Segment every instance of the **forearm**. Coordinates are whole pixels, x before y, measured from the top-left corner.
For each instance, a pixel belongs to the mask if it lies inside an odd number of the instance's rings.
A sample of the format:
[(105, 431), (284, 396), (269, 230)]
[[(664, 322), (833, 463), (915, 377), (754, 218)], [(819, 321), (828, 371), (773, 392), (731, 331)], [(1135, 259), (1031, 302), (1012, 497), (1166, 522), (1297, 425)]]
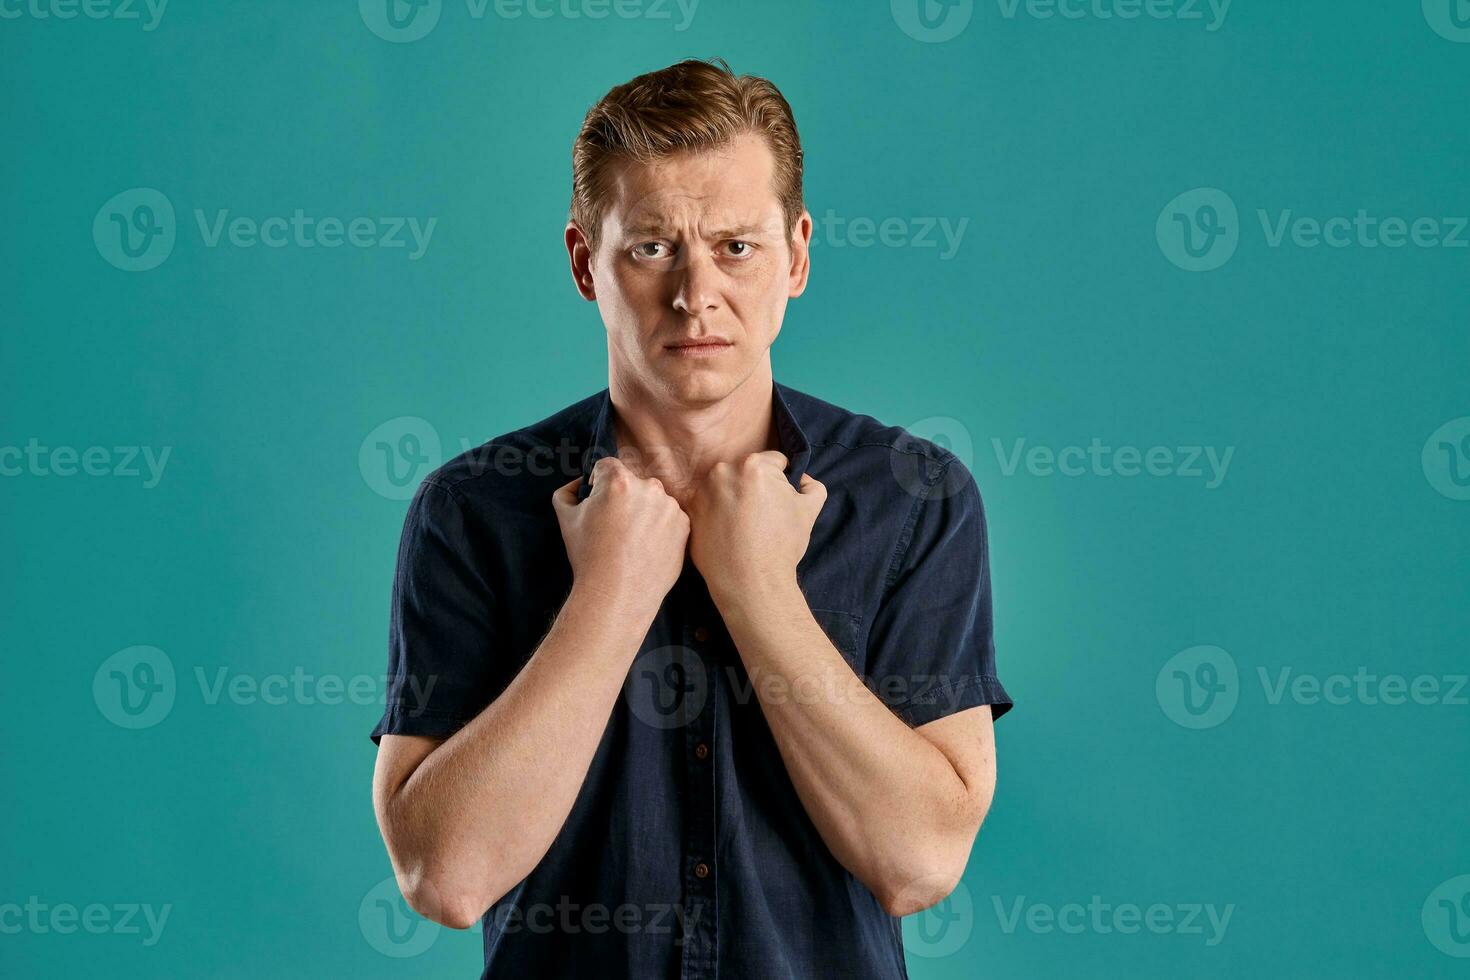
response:
[(740, 653), (792, 782), (809, 816), (835, 857), (889, 907), (924, 906), (948, 892), (967, 860), (977, 824), (974, 794), (943, 753), (932, 743), (901, 720), (870, 691), (828, 639), (793, 580), (716, 599), (733, 640)]
[(505, 691), (465, 727), (432, 751), (391, 795), (387, 810), (389, 849), (400, 872), (426, 894), (425, 904), (472, 910), (476, 917), (539, 863), (560, 830), (580, 790), (631, 663), (651, 623), (654, 610), (618, 604), (574, 588), (539, 647)]

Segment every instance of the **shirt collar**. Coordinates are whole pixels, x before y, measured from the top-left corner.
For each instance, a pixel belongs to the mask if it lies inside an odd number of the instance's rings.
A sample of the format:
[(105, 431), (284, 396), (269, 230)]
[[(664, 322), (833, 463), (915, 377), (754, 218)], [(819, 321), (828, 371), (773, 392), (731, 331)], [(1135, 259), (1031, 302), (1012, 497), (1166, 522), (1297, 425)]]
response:
[[(779, 450), (789, 459), (785, 472), (792, 487), (799, 490), (802, 478), (810, 461), (811, 447), (808, 439), (788, 402), (789, 388), (773, 382), (773, 417), (778, 437)], [(590, 437), (591, 446), (582, 456), (581, 483), (578, 490), (578, 500), (585, 500), (591, 489), (591, 470), (599, 458), (617, 455), (617, 446), (613, 423), (613, 409), (609, 389), (604, 389), (597, 397), (597, 406)]]

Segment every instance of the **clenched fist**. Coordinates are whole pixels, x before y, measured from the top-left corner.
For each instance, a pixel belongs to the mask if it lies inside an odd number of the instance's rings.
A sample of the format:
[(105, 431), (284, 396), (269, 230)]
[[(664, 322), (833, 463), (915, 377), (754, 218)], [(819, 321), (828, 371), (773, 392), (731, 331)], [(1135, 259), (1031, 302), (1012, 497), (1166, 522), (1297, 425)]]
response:
[(639, 478), (615, 456), (599, 459), (592, 469), (592, 490), (585, 501), (576, 501), (580, 478), (556, 490), (553, 503), (573, 571), (574, 585), (592, 590), (616, 602), (626, 601), (638, 605), (652, 603), (651, 616), (678, 578), (683, 567), (690, 528), (689, 519), (657, 478)]
[(804, 474), (799, 492), (791, 486), (784, 471), (788, 459), (778, 451), (751, 454), (737, 463), (719, 462), (706, 474), (687, 508), (691, 527), (690, 555), (718, 603), (719, 596), (788, 579), (794, 582), (796, 566), (806, 552), (812, 529), (826, 499), (826, 488), (818, 481)]

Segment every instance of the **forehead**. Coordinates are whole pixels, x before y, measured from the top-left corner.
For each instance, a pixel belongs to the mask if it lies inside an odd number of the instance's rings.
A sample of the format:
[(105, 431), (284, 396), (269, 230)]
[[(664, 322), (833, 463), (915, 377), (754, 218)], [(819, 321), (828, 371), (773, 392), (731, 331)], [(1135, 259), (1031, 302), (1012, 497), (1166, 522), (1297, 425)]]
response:
[(609, 173), (607, 206), (603, 217), (609, 231), (657, 228), (694, 221), (712, 221), (767, 225), (782, 214), (774, 183), (775, 158), (762, 138), (754, 134), (743, 134), (726, 145), (716, 148), (680, 152), (650, 162), (618, 161)]

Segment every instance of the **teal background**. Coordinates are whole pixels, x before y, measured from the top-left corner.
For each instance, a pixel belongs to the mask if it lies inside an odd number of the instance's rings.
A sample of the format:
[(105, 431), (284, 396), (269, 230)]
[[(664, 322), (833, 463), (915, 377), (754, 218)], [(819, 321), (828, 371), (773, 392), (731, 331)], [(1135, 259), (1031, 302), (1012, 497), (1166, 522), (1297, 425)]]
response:
[[(1434, 430), (1466, 415), (1468, 248), (1270, 247), (1256, 215), (1445, 217), (1470, 214), (1470, 48), (1430, 29), (1433, 2), (1236, 0), (1217, 31), (1200, 21), (1044, 18), (979, 1), (957, 37), (935, 44), (907, 34), (889, 3), (701, 2), (685, 30), (672, 18), (473, 17), (459, 0), (420, 41), (392, 44), (373, 34), (353, 2), (170, 3), (154, 30), (123, 20), (0, 18), (1, 133), (0, 445), (173, 447), (162, 480), (24, 472), (0, 477), (6, 708), (0, 720), (0, 903), (172, 905), (162, 936), (0, 931), (0, 975), (23, 977), (477, 976), (479, 932), (442, 932), (420, 956), (384, 956), (358, 921), (363, 898), (390, 873), (368, 798), (377, 704), (207, 702), (194, 674), (378, 676), (384, 668), (389, 585), (405, 503), (374, 491), (358, 449), (381, 422), (425, 419), (449, 456), (605, 385), (601, 321), (570, 287), (562, 244), (572, 140), (584, 111), (614, 83), (691, 55), (773, 78), (792, 102), (807, 150), (807, 203), (816, 217), (968, 220), (959, 249), (818, 241), (809, 291), (791, 306), (774, 355), (778, 380), (968, 450), (990, 517), (999, 670), (1018, 705), (998, 726), (999, 790), (956, 899), (908, 928), (912, 977), (1465, 977), (1470, 944), (1443, 940), (1431, 891), (1470, 870), (1467, 706), (1272, 703), (1257, 674), (1464, 674), (1469, 502), (1438, 491), (1420, 456)], [(429, 248), (414, 262), (403, 249), (205, 246), (193, 209), (213, 214), (437, 217)], [(1235, 447), (1225, 480), (1008, 472), (993, 443), (1084, 447), (1094, 436), (1111, 445)], [(1223, 942), (1200, 935), (1006, 929), (995, 905), (1089, 903), (1235, 905)], [(1164, 205), (1197, 186), (1223, 189), (1239, 209), (1238, 251), (1218, 270), (1190, 273), (1170, 262), (1154, 231)], [(136, 186), (159, 190), (177, 211), (176, 247), (157, 269), (128, 273), (108, 263), (91, 227), (105, 201)], [(158, 647), (177, 670), (177, 702), (152, 728), (111, 724), (92, 691), (102, 661), (135, 644)], [(1238, 667), (1234, 712), (1197, 731), (1171, 721), (1155, 683), (1171, 656), (1200, 644), (1221, 647)]]

